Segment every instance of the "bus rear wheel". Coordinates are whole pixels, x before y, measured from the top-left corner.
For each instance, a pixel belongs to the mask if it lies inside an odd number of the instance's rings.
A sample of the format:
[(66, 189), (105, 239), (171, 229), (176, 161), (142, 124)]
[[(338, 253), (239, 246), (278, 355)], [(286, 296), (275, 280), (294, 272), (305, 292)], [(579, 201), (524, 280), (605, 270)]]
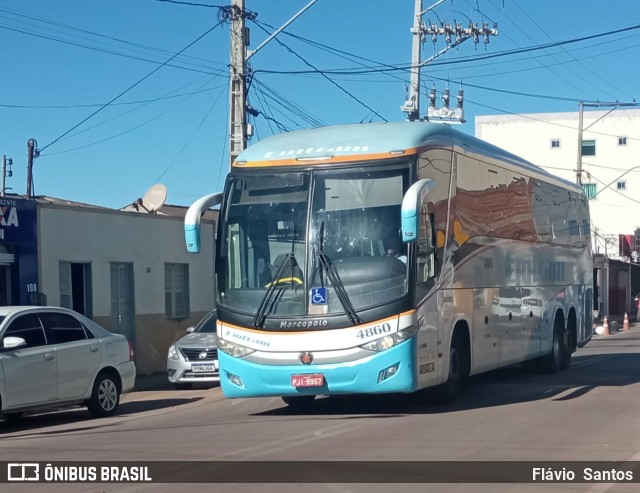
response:
[(569, 333), (565, 328), (563, 322), (562, 317), (556, 317), (554, 324), (552, 345), (552, 349), (550, 353), (541, 357), (538, 361), (538, 367), (543, 373), (554, 374), (561, 370), (567, 369), (570, 365), (571, 353), (569, 341)]

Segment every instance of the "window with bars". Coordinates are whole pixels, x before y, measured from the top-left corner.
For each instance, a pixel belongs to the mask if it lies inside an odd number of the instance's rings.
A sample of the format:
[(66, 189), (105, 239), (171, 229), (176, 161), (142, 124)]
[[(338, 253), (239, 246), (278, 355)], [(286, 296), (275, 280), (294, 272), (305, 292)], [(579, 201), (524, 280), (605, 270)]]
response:
[(551, 139), (551, 148), (554, 149), (560, 148), (560, 139)]
[(190, 314), (189, 287), (189, 264), (165, 263), (165, 311), (167, 319), (181, 319), (188, 318)]
[(618, 144), (619, 146), (623, 146), (627, 145), (627, 137), (625, 136), (622, 136), (618, 137)]

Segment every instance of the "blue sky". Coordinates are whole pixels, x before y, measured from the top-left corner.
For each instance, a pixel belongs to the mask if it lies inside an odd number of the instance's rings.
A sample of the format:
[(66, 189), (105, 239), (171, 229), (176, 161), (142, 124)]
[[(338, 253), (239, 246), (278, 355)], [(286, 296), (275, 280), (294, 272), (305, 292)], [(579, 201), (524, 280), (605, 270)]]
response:
[[(42, 151), (34, 166), (35, 193), (116, 208), (132, 203), (156, 182), (168, 186), (168, 203), (188, 205), (201, 196), (221, 189), (228, 166), (228, 100), (229, 24), (220, 25), (168, 64), (148, 75), (218, 23), (218, 9), (159, 0), (0, 0), (0, 154), (13, 158), (13, 177), (6, 182), (15, 194), (26, 192), (27, 141), (33, 137)], [(422, 113), (427, 110), (426, 92), (434, 85), (440, 93), (449, 82), (453, 96), (462, 85), (465, 91), (466, 132), (473, 133), (474, 115), (490, 114), (577, 111), (578, 101), (630, 101), (639, 96), (640, 64), (640, 29), (514, 54), (504, 52), (567, 41), (640, 25), (640, 10), (637, 0), (606, 2), (591, 0), (448, 0), (424, 17), (426, 22), (498, 22), (499, 34), (486, 46), (467, 41), (423, 69)], [(414, 0), (320, 0), (289, 27), (286, 34), (266, 46), (252, 58), (253, 79), (248, 101), (262, 113), (252, 120), (256, 140), (285, 130), (363, 121), (400, 121), (409, 74), (402, 69), (386, 72), (371, 70), (386, 65), (405, 67), (410, 64)], [(310, 0), (246, 0), (246, 8), (258, 14), (255, 22), (248, 22), (253, 49)], [(435, 45), (428, 39), (423, 46), (423, 59), (445, 47), (442, 38)], [(183, 0), (192, 4), (227, 5), (222, 0)], [(86, 118), (142, 79), (140, 83), (92, 117)], [(340, 68), (350, 73), (320, 75), (309, 71), (335, 71)], [(426, 8), (436, 0), (423, 0)]]

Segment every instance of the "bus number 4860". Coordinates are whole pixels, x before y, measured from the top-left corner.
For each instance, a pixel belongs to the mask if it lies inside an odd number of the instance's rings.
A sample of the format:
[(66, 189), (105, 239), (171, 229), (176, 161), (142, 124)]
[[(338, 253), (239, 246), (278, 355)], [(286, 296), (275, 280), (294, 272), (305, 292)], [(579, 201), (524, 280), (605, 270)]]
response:
[(387, 333), (391, 332), (391, 326), (387, 323), (382, 323), (384, 324), (374, 326), (359, 330), (356, 336), (361, 339), (366, 339), (381, 335)]

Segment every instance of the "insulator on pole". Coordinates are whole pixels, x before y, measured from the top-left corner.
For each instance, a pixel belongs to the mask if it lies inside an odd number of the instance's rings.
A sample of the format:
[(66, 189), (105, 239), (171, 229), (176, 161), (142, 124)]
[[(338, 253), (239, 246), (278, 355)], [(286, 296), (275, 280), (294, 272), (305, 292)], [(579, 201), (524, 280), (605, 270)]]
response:
[(443, 107), (445, 108), (449, 108), (450, 96), (450, 89), (448, 88), (446, 88), (443, 93), (442, 99), (443, 101)]
[(464, 93), (463, 89), (461, 89), (458, 91), (457, 100), (457, 108), (461, 109), (463, 108), (464, 100)]
[(436, 104), (436, 88), (434, 87), (432, 87), (430, 91), (429, 98), (429, 106), (433, 108), (435, 108)]

